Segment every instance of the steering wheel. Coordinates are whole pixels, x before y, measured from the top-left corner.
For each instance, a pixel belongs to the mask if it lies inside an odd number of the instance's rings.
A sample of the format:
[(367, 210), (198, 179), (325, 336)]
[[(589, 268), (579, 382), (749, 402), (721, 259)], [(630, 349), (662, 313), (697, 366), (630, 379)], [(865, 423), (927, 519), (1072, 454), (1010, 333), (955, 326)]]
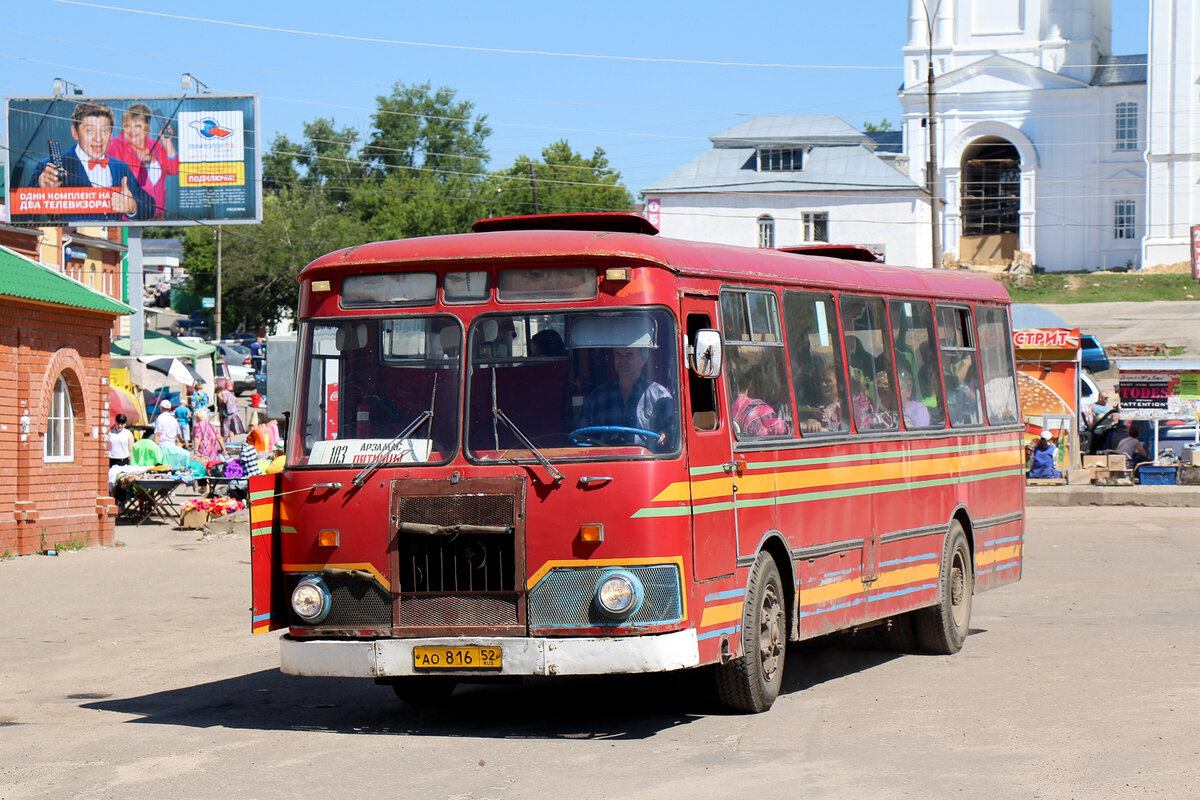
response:
[(593, 442), (581, 442), (576, 437), (586, 437), (590, 438), (598, 435), (619, 433), (644, 436), (657, 443), (660, 434), (649, 430), (624, 426), (588, 426), (571, 431), (568, 435), (569, 441), (573, 444), (581, 446), (593, 446)]

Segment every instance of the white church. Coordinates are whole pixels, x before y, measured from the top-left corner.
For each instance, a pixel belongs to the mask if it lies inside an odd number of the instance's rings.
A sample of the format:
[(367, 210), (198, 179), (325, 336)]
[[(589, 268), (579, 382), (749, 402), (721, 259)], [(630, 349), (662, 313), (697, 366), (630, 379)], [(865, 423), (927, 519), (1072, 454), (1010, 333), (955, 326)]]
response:
[(1020, 252), (1045, 271), (1076, 271), (1173, 263), (1189, 259), (1189, 227), (1200, 223), (1200, 11), (1195, 0), (1150, 0), (1148, 56), (1111, 54), (1111, 0), (941, 0), (931, 21), (923, 0), (910, 0), (900, 102), (903, 108), (901, 153), (890, 152), (885, 136), (862, 134), (832, 117), (760, 117), (712, 137), (714, 149), (643, 190), (647, 212), (666, 236), (758, 246), (782, 246), (814, 241), (871, 245), (893, 264), (931, 265), (927, 67), (932, 54), (936, 96), (934, 128), (941, 248), (957, 264), (1007, 264)]

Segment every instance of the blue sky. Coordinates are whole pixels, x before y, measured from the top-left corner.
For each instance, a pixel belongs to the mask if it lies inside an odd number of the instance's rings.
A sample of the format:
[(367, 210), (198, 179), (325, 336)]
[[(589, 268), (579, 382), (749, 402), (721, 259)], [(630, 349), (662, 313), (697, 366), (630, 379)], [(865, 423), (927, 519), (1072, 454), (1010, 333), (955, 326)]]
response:
[[(450, 87), (489, 118), (491, 169), (507, 166), (520, 154), (536, 155), (549, 143), (563, 138), (585, 155), (602, 146), (633, 193), (709, 148), (708, 137), (751, 116), (763, 114), (835, 114), (855, 125), (899, 117), (898, 88), (908, 5), (906, 0), (847, 0), (832, 2), (762, 0), (742, 8), (706, 0), (664, 3), (546, 1), (441, 3), (362, 0), (338, 3), (210, 0), (204, 3), (128, 0), (77, 3), (69, 0), (22, 0), (8, 3), (0, 23), (0, 93), (7, 97), (48, 95), (55, 76), (80, 84), (88, 94), (115, 96), (179, 94), (181, 72), (191, 72), (218, 92), (260, 94), (264, 146), (278, 131), (298, 138), (304, 122), (321, 116), (366, 132), (376, 97), (397, 81)], [(1114, 54), (1146, 53), (1148, 0), (1113, 0)], [(279, 29), (337, 35), (313, 36)], [(618, 57), (589, 58), (547, 53)]]

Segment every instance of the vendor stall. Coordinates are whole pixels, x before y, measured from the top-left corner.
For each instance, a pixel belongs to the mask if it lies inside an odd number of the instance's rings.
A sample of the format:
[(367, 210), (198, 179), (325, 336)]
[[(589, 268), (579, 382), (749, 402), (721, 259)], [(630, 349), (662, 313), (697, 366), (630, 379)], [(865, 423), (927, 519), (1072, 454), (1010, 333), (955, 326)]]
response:
[(1193, 440), (1200, 442), (1200, 360), (1168, 359), (1130, 359), (1118, 361), (1119, 381), (1117, 388), (1120, 399), (1121, 418), (1125, 421), (1142, 420), (1151, 421), (1152, 439), (1147, 444), (1152, 455), (1160, 454), (1161, 425), (1182, 422), (1191, 428)]
[(1076, 329), (1050, 328), (1015, 329), (1013, 334), (1019, 392), (1027, 446), (1032, 446), (1043, 433), (1057, 445), (1056, 467), (1064, 473), (1079, 466), (1078, 441), (1080, 346), (1080, 331)]

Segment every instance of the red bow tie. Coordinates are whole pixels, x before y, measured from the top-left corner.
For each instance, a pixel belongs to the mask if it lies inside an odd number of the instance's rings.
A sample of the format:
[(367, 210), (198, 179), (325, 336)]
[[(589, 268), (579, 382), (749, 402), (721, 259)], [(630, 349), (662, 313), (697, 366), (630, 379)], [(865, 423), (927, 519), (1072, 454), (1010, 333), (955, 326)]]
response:
[(109, 159), (105, 156), (98, 159), (88, 159), (88, 169), (94, 169), (97, 167), (107, 167)]

